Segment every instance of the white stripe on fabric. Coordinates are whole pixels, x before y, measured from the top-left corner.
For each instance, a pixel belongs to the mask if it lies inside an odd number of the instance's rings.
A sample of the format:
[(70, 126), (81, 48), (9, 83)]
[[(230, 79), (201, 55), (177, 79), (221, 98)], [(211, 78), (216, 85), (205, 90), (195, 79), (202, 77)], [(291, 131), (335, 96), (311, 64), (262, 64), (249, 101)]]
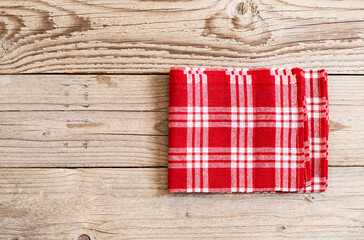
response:
[[(275, 121), (279, 119), (282, 120), (287, 121), (291, 119), (293, 121), (303, 121), (305, 117), (301, 114), (294, 114), (296, 113), (291, 114), (287, 113), (283, 114), (279, 114), (279, 116), (276, 116), (272, 114), (237, 114), (239, 113), (235, 112), (231, 114), (209, 114), (209, 117), (205, 114), (199, 114), (195, 113), (195, 118), (193, 113), (188, 115), (184, 114), (170, 114), (169, 116), (169, 120), (181, 120), (179, 121), (187, 120), (191, 120), (194, 118), (196, 119), (196, 122), (200, 122), (203, 118), (209, 118), (209, 120), (213, 120), (228, 121), (226, 120), (236, 121), (236, 120), (238, 116), (239, 115), (240, 120), (245, 120), (248, 122), (265, 121)], [(325, 118), (326, 113), (322, 113), (322, 114)], [(207, 123), (209, 122), (207, 121), (203, 121)], [(244, 112), (246, 111), (241, 111)]]
[[(244, 127), (246, 125), (245, 121), (247, 118), (247, 114), (248, 114), (246, 110), (253, 110), (246, 106), (245, 101), (247, 101), (248, 97), (245, 93), (245, 91), (248, 85), (244, 84), (245, 85), (238, 85), (236, 90), (238, 95), (237, 101), (238, 101), (238, 142), (237, 147), (238, 149), (243, 148), (247, 150), (248, 150), (246, 143), (247, 137), (245, 133), (246, 128), (242, 127), (242, 123)], [(238, 186), (238, 191), (241, 192), (246, 190), (247, 183), (244, 178), (248, 175), (247, 170), (248, 172), (246, 161), (246, 154), (237, 150), (235, 150), (237, 153), (238, 158), (237, 161), (237, 170), (238, 174), (237, 178)], [(244, 111), (241, 112), (242, 109), (239, 108), (244, 105)]]
[(285, 148), (265, 147), (255, 147), (247, 149), (246, 147), (235, 148), (227, 147), (214, 147), (204, 148), (196, 147), (192, 149), (182, 148), (169, 148), (169, 153), (172, 154), (177, 154), (186, 153), (189, 149), (189, 151), (193, 151), (197, 153), (207, 153), (211, 154), (216, 153), (220, 154), (221, 153), (230, 153), (231, 149), (240, 153), (245, 153), (248, 151), (252, 151), (255, 153), (278, 153), (287, 154), (290, 152), (291, 154), (295, 154), (297, 153), (301, 154), (304, 152), (304, 148), (297, 148), (293, 147), (289, 148)]
[[(243, 128), (247, 128), (266, 127), (270, 127), (279, 129), (283, 128), (287, 128), (289, 127), (289, 123), (287, 122), (283, 122), (283, 125), (281, 122), (275, 123), (277, 122), (253, 122), (251, 121), (247, 123), (241, 121), (240, 123), (239, 121), (239, 125), (233, 124), (230, 122), (209, 122), (209, 127), (225, 127), (229, 128), (233, 126)], [(179, 127), (184, 128), (188, 126), (192, 125), (192, 122), (186, 123), (188, 122), (169, 122), (169, 127)], [(299, 128), (303, 127), (304, 122), (302, 121), (295, 121), (291, 123), (293, 129), (294, 128)], [(199, 128), (203, 127), (200, 123), (199, 124), (195, 124), (194, 128)]]
[[(201, 126), (201, 103), (200, 105), (201, 97), (201, 92), (200, 75), (195, 73), (194, 76), (195, 79), (194, 84), (194, 106), (195, 106), (199, 107), (200, 111), (195, 112), (194, 115), (194, 136), (194, 146), (202, 147), (201, 146), (201, 139), (200, 139), (202, 128), (197, 126)], [(194, 169), (194, 192), (200, 192), (201, 187), (200, 184), (200, 177), (201, 157), (200, 153), (194, 153), (193, 165)]]
[(208, 174), (209, 164), (209, 131), (208, 124), (209, 120), (208, 103), (208, 87), (207, 83), (208, 83), (206, 74), (202, 73), (202, 114), (203, 130), (203, 149), (205, 150), (203, 155), (202, 156), (202, 166), (203, 170), (202, 172), (203, 176), (202, 177), (203, 181), (202, 188), (203, 186), (202, 192), (208, 192), (209, 184)]
[[(297, 167), (299, 167), (298, 164), (293, 164), (297, 162), (297, 160), (294, 160), (292, 164), (290, 169), (291, 175), (291, 190), (296, 190), (297, 184), (296, 186), (297, 174)], [(291, 85), (291, 106), (298, 106), (298, 95), (297, 90), (298, 92), (297, 85)], [(292, 152), (291, 151), (297, 147), (297, 131), (296, 131), (292, 129), (290, 139), (290, 148), (288, 148), (292, 154)], [(304, 148), (302, 148), (301, 152), (298, 152), (298, 154), (304, 154)]]
[[(187, 149), (187, 159), (186, 163), (187, 173), (187, 192), (192, 192), (192, 160), (193, 152), (192, 150), (194, 146), (192, 144), (192, 133), (193, 133), (192, 129), (193, 125), (193, 117), (192, 119), (188, 119), (187, 126), (187, 141), (186, 145)], [(193, 106), (193, 92), (192, 77), (191, 70), (190, 68), (186, 68), (184, 72), (187, 76), (187, 82), (190, 84), (187, 84), (187, 105), (188, 103), (187, 112), (188, 116), (189, 116)]]
[[(227, 154), (214, 153), (210, 153), (209, 155), (202, 153), (204, 154), (194, 156), (191, 160), (195, 160), (198, 156), (199, 160), (207, 155), (210, 161), (230, 161), (232, 154), (227, 155)], [(254, 162), (265, 161), (274, 161), (275, 159), (275, 153), (269, 154), (259, 154), (254, 152), (254, 157), (254, 159), (249, 161), (256, 163)], [(297, 163), (298, 159), (297, 155), (289, 153), (290, 154), (281, 154), (282, 156), (282, 162), (291, 163)], [(170, 154), (169, 158), (171, 162), (180, 161), (185, 161), (187, 156), (183, 155), (174, 155)], [(230, 151), (240, 155), (251, 155), (253, 152), (248, 150), (243, 151), (239, 151), (239, 153), (235, 150)], [(318, 153), (318, 155), (324, 157), (324, 153)], [(241, 157), (239, 160), (243, 160)]]
[[(251, 165), (245, 166), (249, 169), (270, 168), (275, 168), (275, 163), (273, 162), (254, 162), (254, 166)], [(209, 168), (230, 168), (231, 166), (231, 162), (229, 161), (225, 162), (210, 162), (209, 164)], [(171, 162), (169, 167), (172, 168), (178, 169), (182, 169), (186, 168), (184, 163), (175, 163)], [(296, 165), (298, 168), (302, 168), (305, 166), (304, 163), (300, 163)], [(242, 165), (239, 165), (239, 169), (245, 170), (244, 169), (246, 168)], [(243, 187), (242, 187), (238, 189), (240, 190), (238, 191), (246, 189)], [(285, 162), (282, 164), (287, 164), (287, 165), (289, 164)]]
[(235, 70), (231, 69), (227, 69), (229, 70), (225, 73), (230, 76), (230, 84), (231, 106), (231, 123), (229, 123), (229, 127), (231, 127), (231, 150), (230, 148), (231, 154), (231, 192), (237, 192), (237, 170), (238, 156), (236, 150), (238, 148), (237, 143), (237, 132), (239, 117), (237, 103), (237, 92), (238, 86), (236, 83), (236, 75), (232, 73)]
[[(296, 113), (302, 113), (304, 109), (302, 108), (304, 107), (290, 107), (292, 108), (286, 107), (239, 107), (239, 109), (238, 110), (236, 106), (234, 107), (203, 107), (204, 109), (202, 110), (207, 111), (211, 114), (212, 113), (230, 113), (239, 111), (240, 112), (257, 113), (255, 114), (264, 113), (289, 113), (287, 112)], [(169, 107), (169, 112), (174, 113), (183, 113), (190, 112), (192, 113), (197, 111), (197, 112), (201, 111), (201, 107), (187, 107), (190, 108), (184, 107)]]
[[(281, 172), (282, 170), (282, 190), (284, 191), (288, 191), (289, 183), (288, 184), (289, 177), (290, 159), (288, 156), (282, 156), (281, 161), (282, 167)], [(282, 130), (283, 132), (282, 147), (288, 149), (290, 138), (291, 123), (291, 119), (290, 112), (288, 112), (286, 120), (288, 120), (288, 128), (283, 128)], [(290, 85), (286, 84), (288, 85), (283, 85), (281, 86), (282, 92), (282, 102), (283, 106), (281, 107), (286, 107), (290, 108), (289, 95), (289, 89)], [(283, 121), (284, 119), (285, 115), (284, 117), (283, 115)], [(285, 76), (288, 77), (290, 76)]]
[[(274, 74), (276, 82), (275, 91), (275, 101), (276, 111), (275, 134), (275, 144), (276, 148), (281, 148), (283, 147), (281, 143), (281, 130), (282, 132), (281, 125), (282, 125), (281, 118), (282, 120), (281, 113), (279, 113), (279, 111), (282, 107), (281, 102), (281, 88), (279, 84), (281, 81), (280, 75), (281, 71), (280, 73), (278, 69), (278, 75)], [(281, 161), (282, 157), (281, 153), (276, 153), (275, 166), (275, 191), (281, 191), (282, 186), (281, 181), (281, 169), (282, 165)]]
[[(248, 151), (253, 148), (253, 128), (248, 127), (247, 129), (246, 144), (247, 149), (248, 149), (246, 158), (247, 166), (246, 164), (247, 170), (247, 192), (253, 192), (254, 183), (253, 180), (253, 169), (252, 169), (254, 165), (253, 162), (253, 151)], [(247, 83), (246, 88), (247, 96), (245, 96), (248, 105), (248, 109), (253, 107), (253, 92), (252, 85)], [(254, 121), (254, 115), (251, 113), (247, 112), (248, 118), (247, 117), (248, 121), (250, 116)], [(246, 76), (246, 77), (250, 77), (251, 80), (251, 76), (247, 75)]]

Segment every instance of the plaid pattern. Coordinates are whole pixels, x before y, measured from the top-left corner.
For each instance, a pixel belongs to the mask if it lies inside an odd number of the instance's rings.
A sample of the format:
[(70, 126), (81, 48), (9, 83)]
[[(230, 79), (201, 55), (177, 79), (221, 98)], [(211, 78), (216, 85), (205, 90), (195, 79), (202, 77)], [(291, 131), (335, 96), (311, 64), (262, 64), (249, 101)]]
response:
[(169, 144), (168, 187), (170, 193), (179, 192), (320, 192), (327, 190), (328, 111), (327, 76), (325, 70), (314, 70), (306, 71), (299, 68), (287, 69), (214, 69), (173, 67), (170, 72), (169, 127)]

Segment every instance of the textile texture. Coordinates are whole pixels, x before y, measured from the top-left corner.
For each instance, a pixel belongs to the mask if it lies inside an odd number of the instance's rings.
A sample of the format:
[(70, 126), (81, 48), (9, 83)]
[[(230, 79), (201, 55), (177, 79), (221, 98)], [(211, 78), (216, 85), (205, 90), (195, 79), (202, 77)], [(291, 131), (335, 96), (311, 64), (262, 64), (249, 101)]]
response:
[(242, 193), (259, 192), (321, 192), (326, 190), (328, 173), (328, 110), (327, 73), (323, 70), (304, 70), (299, 68), (283, 69), (225, 69), (203, 68), (173, 67), (170, 72), (169, 87), (169, 139), (168, 188), (170, 193), (181, 192), (238, 192)]

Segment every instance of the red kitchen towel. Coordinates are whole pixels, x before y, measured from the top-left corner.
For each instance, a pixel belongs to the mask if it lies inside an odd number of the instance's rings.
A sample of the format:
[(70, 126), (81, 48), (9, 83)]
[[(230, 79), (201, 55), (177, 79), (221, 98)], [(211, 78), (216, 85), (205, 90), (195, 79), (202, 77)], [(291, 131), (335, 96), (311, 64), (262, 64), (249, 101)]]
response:
[(328, 110), (327, 73), (323, 70), (304, 70), (299, 68), (251, 69), (229, 69), (172, 67), (170, 73), (169, 90), (169, 139), (168, 188), (170, 193), (181, 192), (239, 192), (243, 193), (258, 192), (321, 192), (326, 190), (328, 169), (327, 154), (328, 142)]

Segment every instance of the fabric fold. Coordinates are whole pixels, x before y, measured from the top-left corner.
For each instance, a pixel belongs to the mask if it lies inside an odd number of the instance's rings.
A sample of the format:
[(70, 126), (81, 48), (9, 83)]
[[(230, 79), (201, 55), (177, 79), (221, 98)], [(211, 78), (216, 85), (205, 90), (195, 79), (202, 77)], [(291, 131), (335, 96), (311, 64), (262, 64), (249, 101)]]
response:
[(327, 74), (325, 70), (305, 70), (297, 68), (248, 69), (226, 68), (203, 68), (173, 67), (170, 72), (169, 89), (169, 131), (168, 146), (169, 150), (168, 171), (168, 188), (170, 193), (181, 192), (238, 192), (242, 193), (259, 192), (321, 192), (326, 190), (327, 186), (328, 111)]

